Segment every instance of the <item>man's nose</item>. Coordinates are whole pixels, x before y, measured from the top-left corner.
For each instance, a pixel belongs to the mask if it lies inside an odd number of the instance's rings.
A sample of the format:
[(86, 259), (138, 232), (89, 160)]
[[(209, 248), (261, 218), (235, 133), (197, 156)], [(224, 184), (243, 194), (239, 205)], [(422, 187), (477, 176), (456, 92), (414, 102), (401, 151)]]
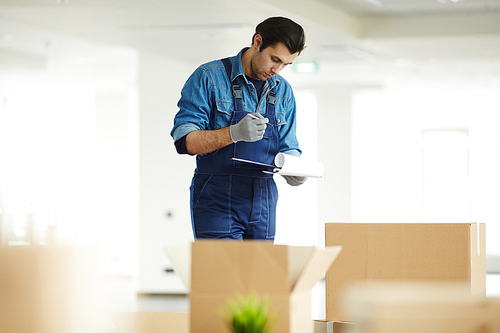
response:
[(273, 74), (279, 74), (280, 72), (284, 67), (284, 65), (283, 64), (279, 64), (279, 65), (274, 66), (272, 69)]

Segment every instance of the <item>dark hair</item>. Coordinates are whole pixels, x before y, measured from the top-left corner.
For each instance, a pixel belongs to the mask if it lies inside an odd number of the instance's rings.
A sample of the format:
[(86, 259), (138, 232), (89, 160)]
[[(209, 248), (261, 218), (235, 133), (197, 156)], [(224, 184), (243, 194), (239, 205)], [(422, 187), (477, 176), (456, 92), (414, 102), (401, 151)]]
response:
[(274, 46), (278, 43), (281, 42), (287, 47), (291, 54), (300, 53), (305, 47), (305, 34), (302, 27), (290, 19), (282, 17), (272, 17), (265, 20), (256, 26), (255, 34), (252, 38), (252, 46), (255, 36), (258, 34), (262, 36), (262, 44), (260, 50), (261, 51), (270, 46)]

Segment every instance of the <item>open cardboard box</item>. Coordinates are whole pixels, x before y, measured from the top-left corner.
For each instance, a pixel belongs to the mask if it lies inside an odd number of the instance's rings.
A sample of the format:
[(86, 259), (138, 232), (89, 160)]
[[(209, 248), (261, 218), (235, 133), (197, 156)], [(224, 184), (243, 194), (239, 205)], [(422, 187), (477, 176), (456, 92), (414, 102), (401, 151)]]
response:
[(272, 333), (314, 333), (314, 323), (311, 317), (311, 288), (322, 278), (341, 250), (341, 246), (336, 246), (319, 249), (312, 247), (297, 247), (273, 244), (265, 241), (253, 241), (199, 240), (193, 243), (165, 248), (177, 271), (190, 291), (190, 332), (219, 333), (230, 332), (220, 313), (231, 299), (235, 299), (239, 294), (245, 297), (253, 292), (262, 297), (269, 297), (271, 311), (277, 311), (277, 321)]
[(431, 282), (461, 282), (467, 284), (471, 295), (485, 298), (486, 292), (485, 232), (485, 225), (476, 223), (326, 223), (325, 245), (341, 245), (343, 250), (326, 274), (326, 321), (350, 321), (340, 312), (342, 294), (354, 283), (410, 281)]

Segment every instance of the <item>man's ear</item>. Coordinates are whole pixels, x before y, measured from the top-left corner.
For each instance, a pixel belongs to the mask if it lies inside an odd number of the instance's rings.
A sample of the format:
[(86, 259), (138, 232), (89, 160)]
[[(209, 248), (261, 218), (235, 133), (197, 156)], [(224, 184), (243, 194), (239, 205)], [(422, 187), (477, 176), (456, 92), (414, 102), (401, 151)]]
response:
[(263, 42), (262, 37), (260, 34), (256, 34), (254, 37), (253, 46), (255, 46), (257, 51), (260, 51), (260, 47), (261, 47)]

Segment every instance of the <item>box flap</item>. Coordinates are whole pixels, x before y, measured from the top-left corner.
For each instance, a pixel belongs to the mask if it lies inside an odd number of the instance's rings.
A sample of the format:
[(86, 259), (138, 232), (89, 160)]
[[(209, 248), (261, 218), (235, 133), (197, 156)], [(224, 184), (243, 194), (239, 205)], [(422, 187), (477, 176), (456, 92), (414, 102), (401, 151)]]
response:
[(315, 247), (297, 246), (288, 246), (288, 263), (290, 290), (292, 290), (294, 285), (295, 285), (304, 269), (311, 256), (315, 252)]
[(324, 277), (325, 271), (328, 270), (340, 252), (342, 248), (341, 246), (331, 246), (324, 249), (315, 249), (305, 266), (299, 278), (293, 288), (293, 292), (309, 290), (320, 280)]
[(206, 293), (222, 293), (254, 290), (260, 293), (271, 294), (291, 292), (287, 283), (288, 279), (287, 246), (274, 245), (270, 242), (256, 240), (240, 242), (215, 240), (197, 240), (192, 247), (191, 288), (191, 293), (199, 292)]
[(157, 333), (161, 332), (166, 333), (189, 333), (189, 313), (183, 313), (151, 312), (113, 312), (107, 314), (122, 333)]
[(191, 242), (186, 243), (172, 246), (165, 247), (164, 249), (171, 261), (177, 274), (178, 274), (186, 286), (190, 291), (191, 285)]

